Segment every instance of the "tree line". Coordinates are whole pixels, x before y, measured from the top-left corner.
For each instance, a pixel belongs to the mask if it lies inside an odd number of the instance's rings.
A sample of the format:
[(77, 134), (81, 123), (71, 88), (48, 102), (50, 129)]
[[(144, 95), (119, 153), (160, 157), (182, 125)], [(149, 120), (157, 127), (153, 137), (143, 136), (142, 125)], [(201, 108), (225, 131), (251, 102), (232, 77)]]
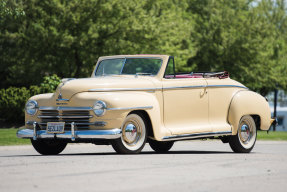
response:
[(243, 83), (250, 88), (265, 95), (276, 87), (287, 90), (287, 8), (284, 0), (134, 0), (130, 1), (122, 0), (0, 0), (0, 88), (17, 87), (26, 87), (39, 84), (45, 76), (56, 74), (61, 77), (86, 77), (90, 76), (96, 61), (99, 56), (123, 54), (166, 54), (175, 56), (176, 63), (178, 72), (204, 71), (229, 71), (233, 78)]

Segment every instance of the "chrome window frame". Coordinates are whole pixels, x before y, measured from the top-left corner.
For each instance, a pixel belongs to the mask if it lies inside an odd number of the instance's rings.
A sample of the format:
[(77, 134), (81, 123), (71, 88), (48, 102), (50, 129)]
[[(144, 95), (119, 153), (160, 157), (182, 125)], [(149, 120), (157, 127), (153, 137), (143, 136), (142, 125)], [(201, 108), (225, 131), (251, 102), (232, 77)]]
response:
[[(174, 56), (169, 56), (169, 59), (168, 59), (166, 67), (163, 75), (163, 79), (176, 79), (175, 63), (175, 61)], [(174, 75), (173, 73), (173, 78), (166, 78), (165, 75), (166, 77), (166, 73), (168, 66), (169, 62), (172, 58), (173, 62), (173, 69)]]

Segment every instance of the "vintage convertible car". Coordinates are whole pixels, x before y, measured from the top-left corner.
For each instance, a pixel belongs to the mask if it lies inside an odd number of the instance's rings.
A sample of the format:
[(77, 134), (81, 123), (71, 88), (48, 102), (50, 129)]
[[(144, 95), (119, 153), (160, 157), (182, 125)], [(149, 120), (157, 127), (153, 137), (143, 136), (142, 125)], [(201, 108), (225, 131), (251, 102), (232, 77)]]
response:
[(111, 144), (117, 153), (140, 153), (146, 142), (157, 152), (167, 152), (173, 145), (174, 141), (191, 139), (214, 138), (220, 139), (225, 143), (229, 143), (234, 152), (247, 153), (251, 151), (256, 142), (257, 130), (268, 130), (273, 121), (268, 104), (265, 98), (249, 89), (240, 83), (230, 79), (227, 72), (211, 73), (191, 73), (179, 74), (175, 72), (175, 64), (173, 56), (161, 55), (121, 55), (100, 57), (90, 78), (74, 79), (63, 79), (55, 93), (42, 94), (31, 97), (26, 104), (25, 113), (26, 128), (17, 132), (17, 137), (30, 139), (36, 151), (44, 155), (58, 154), (63, 151), (67, 143), (84, 142), (99, 144)]

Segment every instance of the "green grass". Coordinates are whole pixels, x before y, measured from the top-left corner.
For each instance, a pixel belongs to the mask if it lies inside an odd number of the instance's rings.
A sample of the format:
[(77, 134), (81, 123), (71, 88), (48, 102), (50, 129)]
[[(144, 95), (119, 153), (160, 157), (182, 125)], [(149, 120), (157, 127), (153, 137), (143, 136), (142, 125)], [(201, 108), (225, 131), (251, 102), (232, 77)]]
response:
[[(30, 144), (30, 140), (28, 139), (23, 139), (17, 138), (16, 133), (18, 129), (12, 128), (8, 129), (0, 129), (0, 146), (15, 145), (21, 145)], [(283, 141), (287, 141), (287, 132), (276, 132), (270, 131), (267, 135), (267, 132), (265, 131), (258, 131), (258, 135), (257, 139), (260, 140), (264, 140)]]
[(266, 140), (281, 141), (287, 141), (287, 132), (282, 132), (278, 131), (274, 132), (275, 131), (269, 131), (269, 133), (268, 133), (265, 131), (260, 131), (256, 132), (258, 133), (257, 139), (260, 140)]
[(28, 139), (23, 139), (17, 138), (16, 133), (18, 129), (12, 128), (8, 129), (0, 129), (0, 146), (13, 145), (20, 145), (31, 144), (30, 140)]

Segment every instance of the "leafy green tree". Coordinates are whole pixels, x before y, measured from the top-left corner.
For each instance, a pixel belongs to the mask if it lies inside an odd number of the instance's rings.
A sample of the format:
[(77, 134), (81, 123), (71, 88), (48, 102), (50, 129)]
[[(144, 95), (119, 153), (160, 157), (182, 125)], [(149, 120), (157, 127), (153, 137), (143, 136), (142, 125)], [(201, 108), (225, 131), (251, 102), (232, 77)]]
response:
[(24, 17), (25, 17), (25, 13), (23, 10), (22, 4), (17, 2), (13, 0), (1, 0), (0, 3), (0, 75), (0, 87), (5, 87), (10, 77), (10, 66), (17, 65), (21, 63), (17, 58), (20, 54), (19, 55), (20, 48), (18, 42), (18, 33), (19, 35), (18, 28), (20, 27)]
[(269, 72), (265, 75), (269, 76), (270, 81), (266, 86), (264, 91), (267, 92), (274, 89), (282, 89), (287, 90), (287, 78), (286, 74), (287, 68), (287, 20), (287, 6), (286, 1), (282, 0), (278, 0), (274, 1), (270, 0), (262, 0), (256, 9), (258, 14), (265, 19), (266, 25), (270, 26), (269, 29), (270, 33), (268, 45), (272, 51), (270, 56), (266, 62), (272, 63), (269, 65), (271, 66)]
[(53, 76), (47, 76), (43, 78), (43, 82), (40, 84), (41, 90), (41, 92), (46, 93), (53, 93), (56, 89), (57, 88), (61, 81), (61, 79), (55, 74), (51, 75)]
[(78, 0), (1, 0), (0, 5), (0, 87), (5, 88), (12, 86), (23, 86), (27, 88), (31, 85), (39, 84), (44, 76), (55, 74), (61, 77), (86, 77), (90, 75), (98, 57), (104, 55), (149, 53), (175, 55), (177, 71), (219, 71), (226, 70), (230, 72), (232, 77), (264, 95), (275, 87), (287, 89), (287, 78), (285, 74), (287, 66), (286, 4), (284, 0), (177, 0), (136, 0), (132, 1), (120, 0), (88, 0), (84, 1)]
[[(84, 77), (89, 76), (98, 57), (103, 55), (126, 54), (153, 53), (180, 55), (178, 61), (179, 65), (184, 65), (189, 51), (187, 42), (190, 33), (188, 23), (190, 22), (184, 14), (184, 10), (186, 5), (179, 0), (173, 1), (166, 1), (162, 0), (156, 1), (151, 0), (145, 1), (137, 0), (133, 1), (119, 0), (110, 1), (106, 0), (89, 0), (85, 1), (77, 0), (23, 0), (23, 9), (25, 13), (23, 20), (19, 21), (12, 21), (18, 25), (12, 30), (16, 30), (14, 40), (11, 45), (6, 45), (13, 50), (17, 51), (17, 55), (12, 52), (8, 52), (5, 58), (14, 58), (18, 61), (13, 65), (11, 61), (7, 67), (6, 79), (5, 83), (9, 85), (25, 86), (39, 82), (42, 76), (56, 73), (62, 77)], [(12, 41), (11, 30), (7, 29), (7, 34), (2, 38)]]
[(30, 97), (34, 95), (51, 92), (54, 92), (60, 82), (60, 78), (56, 75), (51, 75), (53, 76), (47, 76), (43, 78), (43, 82), (38, 86), (34, 85), (29, 87), (29, 90), (25, 87), (10, 87), (6, 89), (0, 89), (0, 123), (4, 122), (5, 123), (22, 124), (24, 121), (24, 112), (25, 104)]
[[(279, 55), (279, 47), (287, 45), (283, 41), (279, 40), (280, 44), (276, 43), (274, 38), (276, 31), (276, 27), (286, 15), (286, 9), (282, 4), (283, 0), (279, 6), (279, 1), (268, 1), (263, 0), (255, 4), (254, 1), (242, 0), (233, 1), (225, 0), (203, 0), (205, 1), (195, 0), (190, 4), (189, 11), (193, 14), (195, 21), (195, 27), (191, 38), (195, 40), (196, 53), (188, 61), (188, 65), (199, 71), (219, 71), (226, 70), (231, 72), (231, 77), (242, 82), (252, 89), (256, 90), (265, 95), (277, 85), (286, 86), (286, 78), (281, 75), (280, 70), (286, 70), (286, 65), (277, 63), (276, 61), (276, 49)], [(269, 17), (269, 13), (273, 14), (273, 16), (281, 18), (273, 21), (265, 18)], [(282, 38), (285, 36), (279, 31), (277, 37)], [(282, 54), (287, 52), (280, 49)], [(282, 55), (277, 58), (283, 59)], [(280, 15), (278, 10), (281, 10)]]

